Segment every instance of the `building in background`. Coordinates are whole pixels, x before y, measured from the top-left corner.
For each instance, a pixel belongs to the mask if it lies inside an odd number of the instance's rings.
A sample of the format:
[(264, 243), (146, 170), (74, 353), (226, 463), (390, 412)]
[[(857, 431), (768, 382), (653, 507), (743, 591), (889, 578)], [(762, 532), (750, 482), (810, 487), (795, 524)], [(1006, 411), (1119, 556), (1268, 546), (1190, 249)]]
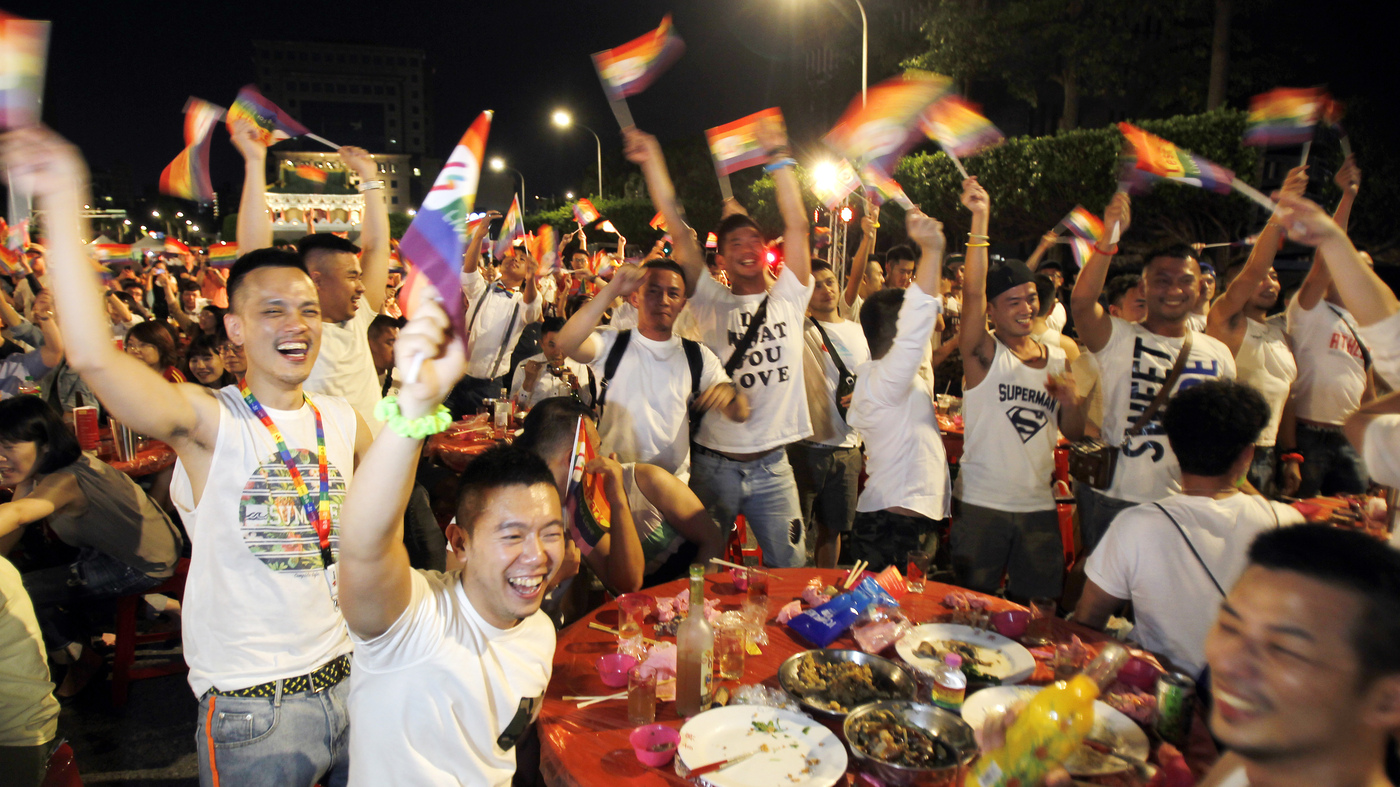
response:
[[(315, 231), (359, 234), (364, 201), (357, 188), (358, 178), (346, 169), (337, 154), (331, 151), (285, 151), (271, 150), (269, 182), (266, 200), (273, 219), (274, 235), (292, 240), (306, 234), (308, 217), (313, 220)], [(392, 154), (374, 153), (390, 212), (411, 212), (417, 203), (411, 198), (412, 156), (406, 153)]]

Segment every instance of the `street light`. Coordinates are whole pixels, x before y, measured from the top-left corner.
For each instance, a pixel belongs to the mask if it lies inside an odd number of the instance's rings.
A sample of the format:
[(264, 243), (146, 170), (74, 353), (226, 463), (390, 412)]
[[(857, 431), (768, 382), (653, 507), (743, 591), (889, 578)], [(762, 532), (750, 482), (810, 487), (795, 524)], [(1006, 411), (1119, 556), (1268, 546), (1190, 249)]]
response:
[(571, 191), (567, 191), (565, 195), (566, 200), (572, 201), (574, 198), (574, 193)]
[(552, 115), (554, 125), (562, 129), (566, 129), (573, 125), (583, 128), (595, 137), (597, 149), (598, 183), (598, 197), (603, 197), (601, 150), (601, 141), (597, 134), (590, 128), (581, 124), (576, 124), (570, 113), (562, 109), (557, 109)]
[(153, 218), (160, 218), (160, 214), (157, 210), (153, 210), (151, 214)]
[(503, 158), (499, 156), (490, 158), (489, 165), (494, 172), (501, 172), (509, 170), (519, 176), (521, 183), (520, 194), (520, 208), (522, 212), (526, 209), (524, 198), (526, 193), (525, 188), (525, 180), (523, 175), (519, 170), (508, 166)]

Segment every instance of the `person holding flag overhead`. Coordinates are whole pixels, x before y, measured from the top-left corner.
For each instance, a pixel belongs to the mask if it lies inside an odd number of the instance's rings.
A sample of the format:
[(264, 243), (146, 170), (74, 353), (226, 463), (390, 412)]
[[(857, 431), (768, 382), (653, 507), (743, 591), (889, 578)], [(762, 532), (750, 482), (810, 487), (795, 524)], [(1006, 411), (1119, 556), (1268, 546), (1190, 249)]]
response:
[(357, 460), (370, 444), (369, 428), (344, 399), (305, 393), (303, 386), (320, 348), (321, 316), (314, 283), (296, 253), (253, 246), (231, 269), (228, 284), (231, 312), (224, 320), (231, 341), (246, 348), (247, 372), (239, 386), (214, 391), (195, 384), (169, 385), (145, 364), (114, 349), (95, 276), (82, 244), (81, 205), (88, 204), (86, 167), (78, 151), (47, 128), (35, 127), (9, 133), (0, 142), (0, 155), (16, 180), (32, 190), (51, 222), (48, 239), (53, 291), (70, 364), (91, 385), (111, 414), (136, 431), (168, 443), (179, 455), (170, 494), (190, 535), (193, 551), (184, 600), (183, 644), (191, 688), (200, 699), (196, 739), (201, 785), (344, 785), (347, 778), (346, 711), (351, 644), (338, 604), (338, 515)]

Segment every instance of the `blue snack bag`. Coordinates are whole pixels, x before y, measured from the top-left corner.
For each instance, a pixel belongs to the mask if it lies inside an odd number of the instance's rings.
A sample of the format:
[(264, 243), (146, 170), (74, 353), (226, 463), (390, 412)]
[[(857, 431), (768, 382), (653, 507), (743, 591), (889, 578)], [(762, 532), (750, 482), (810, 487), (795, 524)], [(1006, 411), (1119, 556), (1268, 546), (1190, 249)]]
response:
[(787, 626), (818, 647), (826, 647), (848, 629), (865, 609), (876, 603), (886, 606), (899, 606), (898, 602), (871, 578), (867, 577), (852, 590), (837, 596), (821, 606), (807, 610), (788, 621)]

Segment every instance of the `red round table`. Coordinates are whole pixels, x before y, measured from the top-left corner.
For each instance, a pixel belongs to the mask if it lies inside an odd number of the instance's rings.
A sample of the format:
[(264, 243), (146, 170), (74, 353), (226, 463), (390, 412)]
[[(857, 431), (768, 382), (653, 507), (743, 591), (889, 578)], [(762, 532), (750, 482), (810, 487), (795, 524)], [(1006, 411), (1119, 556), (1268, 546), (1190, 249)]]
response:
[[(615, 628), (618, 614), (615, 602), (610, 602), (559, 632), (552, 675), (538, 723), (540, 743), (540, 769), (548, 785), (563, 787), (691, 784), (674, 775), (672, 768), (647, 768), (637, 761), (627, 738), (633, 727), (626, 722), (626, 700), (607, 701), (583, 709), (561, 698), (572, 695), (606, 695), (619, 691), (605, 686), (597, 674), (594, 663), (600, 655), (616, 651), (616, 636), (587, 627), (591, 621)], [(777, 689), (777, 669), (789, 656), (812, 647), (784, 625), (778, 625), (771, 616), (767, 628), (769, 642), (760, 656), (747, 656), (743, 681), (723, 681), (731, 689), (740, 684), (762, 683)], [(800, 568), (796, 569), (770, 569), (770, 615), (800, 594), (809, 579), (817, 577), (835, 585), (847, 572), (837, 569)], [(939, 603), (946, 594), (960, 588), (928, 581), (923, 594), (908, 594), (900, 603), (912, 623), (936, 621), (950, 612)], [(735, 590), (727, 572), (706, 576), (706, 598), (720, 598), (722, 610), (739, 608), (745, 595)], [(1216, 755), (1199, 717), (1186, 756), (1193, 766), (1208, 767)], [(1076, 634), (1087, 643), (1104, 641), (1104, 634), (1061, 620), (1056, 622), (1057, 633)], [(684, 720), (677, 716), (674, 702), (660, 702), (656, 714), (656, 722), (679, 728)], [(689, 583), (683, 579), (641, 591), (659, 597), (674, 596)], [(963, 591), (986, 600), (991, 612), (1022, 608), (1006, 600)], [(1048, 665), (1039, 664), (1031, 683), (1048, 683), (1054, 676)], [(830, 648), (857, 648), (849, 632), (830, 644)]]
[(445, 431), (430, 437), (427, 443), (427, 451), (430, 458), (460, 474), (471, 461), (496, 443), (492, 429), (485, 414), (480, 414), (461, 421), (456, 422)]
[(147, 445), (128, 461), (119, 460), (111, 447), (110, 439), (104, 439), (99, 448), (99, 457), (105, 462), (133, 478), (139, 478), (159, 472), (173, 465), (178, 457), (170, 446), (158, 440), (147, 440)]

